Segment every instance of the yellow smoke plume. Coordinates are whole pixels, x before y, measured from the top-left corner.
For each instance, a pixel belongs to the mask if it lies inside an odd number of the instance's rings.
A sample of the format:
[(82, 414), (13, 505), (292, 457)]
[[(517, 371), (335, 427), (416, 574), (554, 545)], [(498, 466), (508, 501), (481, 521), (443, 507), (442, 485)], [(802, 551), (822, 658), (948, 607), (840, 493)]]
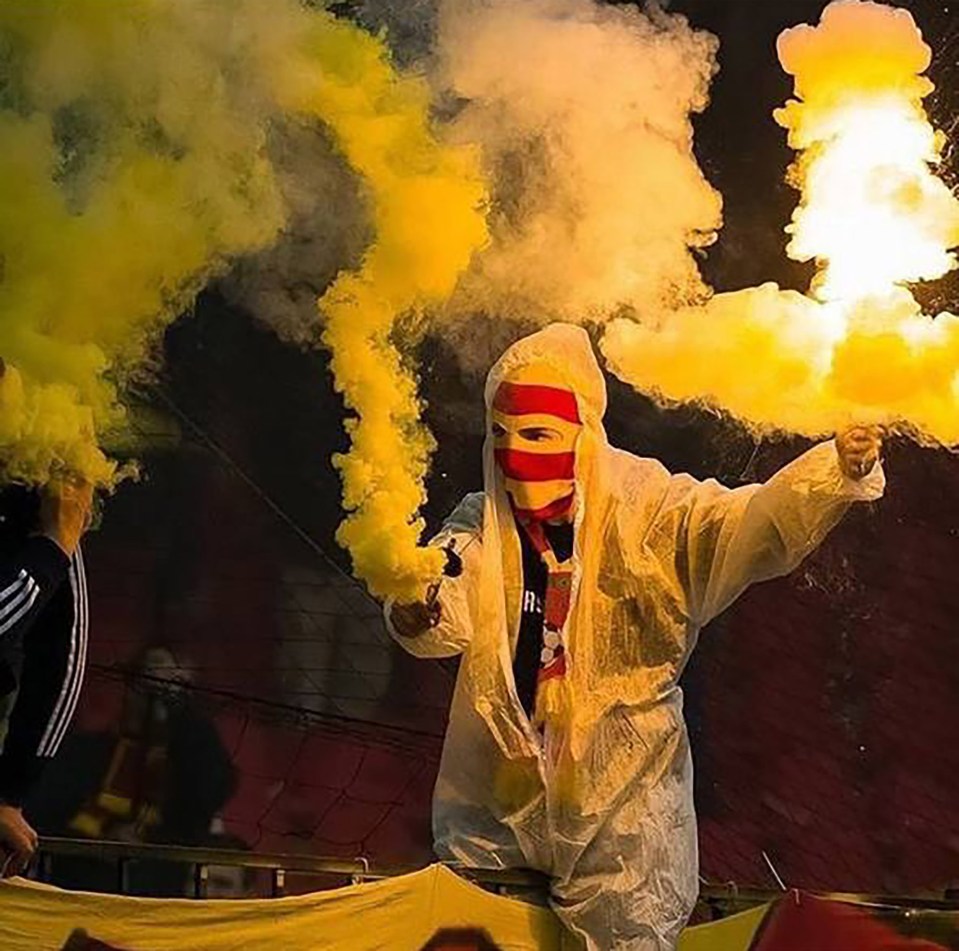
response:
[(366, 582), (373, 595), (409, 601), (420, 598), (441, 573), (444, 558), (438, 550), (418, 545), (424, 525), (417, 513), (425, 499), (424, 482), (435, 442), (421, 419), (415, 375), (396, 345), (397, 319), (419, 315), (449, 298), (473, 254), (485, 241), (485, 186), (473, 148), (444, 146), (435, 136), (429, 120), (430, 90), (421, 78), (397, 74), (382, 43), (349, 24), (332, 21), (314, 35), (315, 62), (322, 65), (315, 82), (304, 84), (301, 76), (289, 85), (290, 106), (319, 117), (330, 127), (347, 162), (363, 179), (369, 191), (375, 237), (358, 271), (341, 273), (318, 302), (324, 319), (323, 342), (330, 350), (335, 384), (355, 416), (346, 422), (352, 448), (334, 459), (343, 479), (346, 517), (336, 536), (352, 555), (354, 573)]
[(227, 257), (268, 242), (283, 220), (271, 170), (263, 152), (264, 116), (271, 111), (260, 75), (253, 71), (247, 83), (223, 81), (252, 60), (248, 44), (231, 48), (225, 39), (239, 22), (273, 35), (267, 12), (251, 4), (206, 3), (200, 13), (193, 5), (135, 0), (116, 5), (87, 0), (64, 3), (41, 0), (0, 5), (0, 355), (7, 366), (0, 387), (0, 456), (5, 478), (39, 483), (57, 470), (73, 470), (104, 487), (116, 480), (116, 467), (100, 444), (126, 427), (119, 391), (145, 364), (160, 330), (180, 313), (209, 276), (224, 268)]
[[(224, 273), (236, 257), (269, 246), (285, 223), (283, 189), (271, 151), (271, 131), (289, 122), (323, 123), (366, 190), (374, 237), (358, 271), (341, 274), (320, 302), (336, 383), (356, 416), (347, 423), (353, 448), (339, 460), (348, 517), (338, 537), (353, 554), (355, 572), (379, 595), (417, 596), (440, 573), (441, 556), (416, 547), (422, 524), (416, 519), (433, 441), (421, 423), (415, 376), (397, 347), (395, 324), (445, 300), (484, 237), (484, 186), (471, 148), (442, 146), (429, 123), (430, 93), (424, 80), (395, 71), (382, 41), (322, 10), (290, 0), (129, 0), (120, 5), (91, 0), (0, 5), (0, 355), (7, 368), (0, 381), (0, 460), (6, 478), (40, 483), (59, 470), (77, 471), (103, 487), (117, 481), (117, 466), (102, 446), (126, 435), (123, 389), (149, 366), (158, 337), (211, 277)], [(330, 231), (343, 226), (329, 213), (320, 225)]]
[(617, 319), (608, 326), (602, 348), (614, 372), (638, 388), (670, 400), (701, 400), (732, 413), (756, 427), (820, 436), (854, 421), (880, 422), (942, 445), (959, 445), (959, 416), (956, 412), (959, 362), (959, 318), (947, 313), (931, 318), (923, 315), (907, 284), (940, 276), (956, 265), (950, 249), (959, 243), (959, 201), (934, 174), (945, 140), (932, 126), (922, 104), (934, 86), (924, 75), (931, 53), (908, 12), (864, 0), (839, 0), (825, 8), (819, 24), (786, 30), (779, 38), (778, 51), (783, 68), (795, 78), (795, 98), (774, 114), (799, 154), (788, 179), (802, 193), (789, 230), (788, 255), (798, 260), (816, 260), (817, 272), (808, 297), (769, 285), (714, 297), (703, 306), (642, 316), (638, 322)]

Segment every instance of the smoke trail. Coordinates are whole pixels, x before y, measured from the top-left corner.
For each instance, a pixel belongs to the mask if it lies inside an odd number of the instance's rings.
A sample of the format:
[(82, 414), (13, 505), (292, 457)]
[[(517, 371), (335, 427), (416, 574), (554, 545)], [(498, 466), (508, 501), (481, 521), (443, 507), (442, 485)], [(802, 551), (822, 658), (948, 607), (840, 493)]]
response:
[(690, 250), (711, 244), (720, 221), (720, 197), (705, 180), (693, 156), (690, 114), (705, 108), (718, 43), (712, 35), (691, 29), (684, 17), (654, 11), (647, 15), (632, 6), (606, 6), (584, 0), (483, 0), (445, 0), (440, 9), (436, 84), (449, 90), (462, 106), (453, 123), (458, 140), (479, 144), (494, 188), (490, 244), (465, 277), (449, 310), (456, 315), (481, 311), (499, 318), (601, 320), (626, 303), (641, 307), (686, 303), (706, 293)]
[[(683, 17), (581, 0), (361, 0), (352, 6), (361, 22), (384, 35), (399, 62), (416, 64), (430, 82), (448, 137), (479, 149), (490, 190), (490, 242), (476, 255), (448, 305), (430, 310), (428, 327), (457, 357), (467, 374), (482, 373), (511, 340), (548, 319), (603, 320), (626, 303), (644, 309), (667, 302), (674, 306), (702, 298), (706, 293), (690, 250), (711, 244), (720, 221), (720, 197), (703, 178), (692, 153), (691, 113), (704, 109), (718, 41), (706, 32), (692, 30)], [(315, 213), (308, 192), (298, 189), (292, 197), (294, 219), (282, 244), (234, 289), (240, 298), (285, 336), (300, 340), (316, 322), (305, 293), (314, 279), (307, 250), (325, 243), (324, 217)], [(343, 205), (344, 189), (319, 184)]]
[(608, 326), (602, 348), (613, 371), (636, 388), (668, 400), (700, 400), (733, 413), (757, 428), (822, 435), (855, 421), (881, 422), (925, 440), (947, 445), (959, 445), (959, 416), (956, 412), (959, 359), (959, 318), (945, 312), (934, 319), (924, 316), (906, 283), (938, 277), (956, 265), (950, 249), (959, 243), (959, 201), (933, 173), (945, 143), (924, 112), (923, 100), (934, 88), (923, 75), (931, 54), (909, 13), (865, 0), (839, 0), (827, 6), (817, 27), (801, 26), (781, 34), (777, 48), (784, 68), (795, 77), (795, 98), (775, 114), (800, 154), (788, 178), (802, 195), (790, 226), (789, 255), (799, 260), (815, 260), (819, 267), (809, 297), (779, 290), (774, 284), (715, 297), (702, 308), (642, 314), (637, 322), (619, 319)]
[(396, 75), (381, 44), (348, 24), (337, 24), (330, 34), (317, 37), (319, 60), (327, 64), (322, 82), (300, 90), (293, 103), (295, 107), (318, 115), (330, 126), (346, 159), (368, 186), (375, 236), (359, 270), (340, 274), (318, 304), (325, 319), (322, 341), (330, 348), (335, 382), (356, 417), (348, 421), (351, 451), (335, 460), (344, 480), (344, 504), (349, 513), (337, 537), (351, 552), (354, 570), (375, 595), (410, 600), (420, 598), (442, 569), (442, 555), (434, 549), (417, 547), (424, 523), (415, 516), (424, 499), (424, 482), (434, 441), (421, 421), (415, 378), (394, 343), (397, 319), (441, 304), (451, 293), (474, 252), (486, 241), (484, 184), (473, 149), (443, 146), (434, 138), (428, 118), (430, 90), (423, 80)]

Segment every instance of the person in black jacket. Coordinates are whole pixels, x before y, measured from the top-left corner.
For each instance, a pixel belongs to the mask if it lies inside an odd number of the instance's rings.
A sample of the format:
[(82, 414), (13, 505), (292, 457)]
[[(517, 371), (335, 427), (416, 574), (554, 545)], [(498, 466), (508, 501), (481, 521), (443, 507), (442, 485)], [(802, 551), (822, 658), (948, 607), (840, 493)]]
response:
[(29, 861), (37, 847), (37, 835), (23, 815), (23, 801), (38, 780), (46, 763), (56, 754), (74, 712), (82, 684), (86, 656), (88, 616), (85, 574), (79, 543), (89, 521), (92, 503), (92, 487), (78, 479), (55, 480), (40, 490), (13, 484), (0, 490), (0, 745), (0, 875), (17, 874)]

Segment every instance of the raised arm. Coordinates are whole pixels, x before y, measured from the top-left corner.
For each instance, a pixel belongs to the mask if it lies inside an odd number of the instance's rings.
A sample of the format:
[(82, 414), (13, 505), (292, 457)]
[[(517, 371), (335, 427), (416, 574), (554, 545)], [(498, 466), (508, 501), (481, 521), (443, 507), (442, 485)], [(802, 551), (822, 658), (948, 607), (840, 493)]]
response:
[(702, 626), (729, 606), (749, 584), (788, 573), (819, 545), (853, 502), (877, 500), (884, 493), (885, 477), (878, 459), (878, 435), (859, 429), (814, 447), (763, 483), (730, 490), (711, 479), (702, 483), (686, 475), (672, 478), (668, 508), (678, 507), (677, 569), (686, 590), (691, 620)]
[(92, 488), (89, 484), (73, 481), (56, 481), (45, 486), (41, 493), (39, 521), (32, 534), (24, 538), (0, 559), (0, 638), (9, 641), (23, 636), (45, 605), (63, 583), (72, 557), (87, 526), (92, 502)]

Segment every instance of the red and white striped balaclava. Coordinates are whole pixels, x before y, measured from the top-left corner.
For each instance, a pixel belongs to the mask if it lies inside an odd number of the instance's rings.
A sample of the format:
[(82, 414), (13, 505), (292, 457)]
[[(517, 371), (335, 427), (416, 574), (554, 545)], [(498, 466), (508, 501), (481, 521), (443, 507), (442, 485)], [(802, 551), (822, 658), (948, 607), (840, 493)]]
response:
[(523, 523), (561, 520), (571, 512), (574, 500), (576, 442), (582, 427), (575, 394), (549, 366), (532, 364), (515, 369), (498, 387), (492, 403), (491, 420), (495, 461), (504, 478), (505, 488), (518, 519)]

